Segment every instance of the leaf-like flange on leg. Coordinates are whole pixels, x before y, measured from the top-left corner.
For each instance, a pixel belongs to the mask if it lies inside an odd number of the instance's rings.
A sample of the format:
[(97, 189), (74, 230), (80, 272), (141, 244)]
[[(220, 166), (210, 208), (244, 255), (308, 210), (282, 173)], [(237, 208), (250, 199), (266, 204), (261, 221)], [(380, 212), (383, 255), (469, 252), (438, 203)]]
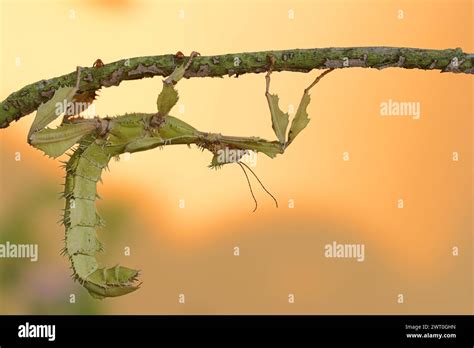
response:
[(163, 81), (163, 86), (162, 90), (158, 96), (157, 101), (157, 114), (151, 118), (150, 123), (151, 127), (157, 127), (162, 125), (164, 119), (169, 113), (172, 108), (177, 102), (179, 98), (178, 93), (174, 87), (174, 85), (184, 74), (185, 69), (184, 64), (176, 68), (173, 72), (167, 79)]
[(78, 142), (86, 135), (95, 131), (97, 126), (96, 123), (91, 120), (91, 122), (84, 122), (72, 124), (65, 124), (55, 129), (47, 128), (32, 133), (29, 137), (29, 143), (33, 146), (43, 151), (47, 155), (55, 158), (61, 155)]
[(294, 118), (293, 118), (292, 122), (288, 136), (288, 140), (285, 147), (289, 146), (299, 133), (306, 127), (310, 120), (308, 116), (307, 109), (311, 99), (309, 93), (310, 89), (320, 81), (325, 75), (334, 70), (335, 69), (328, 69), (318, 76), (309, 87), (305, 89), (301, 100)]
[[(229, 136), (217, 134), (210, 134), (199, 132), (199, 140), (198, 145), (202, 148), (206, 148), (214, 154), (211, 163), (209, 167), (214, 168), (222, 166), (224, 164), (238, 162), (245, 154), (241, 152), (248, 151), (253, 151), (263, 153), (272, 159), (278, 154), (283, 154), (282, 144), (277, 141), (270, 141), (256, 137), (247, 137)], [(225, 157), (226, 153), (230, 153), (231, 159)], [(234, 152), (241, 150), (240, 154)], [(228, 151), (235, 151), (232, 153)]]
[(306, 127), (310, 120), (308, 114), (306, 110), (311, 100), (310, 96), (307, 91), (305, 91), (301, 100), (294, 118), (293, 118), (288, 136), (288, 140), (286, 146), (290, 145), (299, 133)]
[(280, 143), (280, 144), (284, 145), (286, 140), (286, 132), (288, 125), (289, 121), (289, 117), (288, 113), (284, 113), (279, 107), (278, 103), (279, 99), (278, 95), (274, 95), (269, 93), (270, 83), (270, 76), (272, 72), (273, 66), (275, 62), (275, 57), (272, 55), (267, 57), (269, 61), (270, 66), (268, 71), (265, 77), (266, 81), (266, 86), (265, 95), (267, 99), (271, 115), (272, 127)]
[[(199, 53), (193, 51), (190, 56), (189, 60), (186, 64), (182, 64), (174, 69), (174, 70), (163, 82), (163, 88), (159, 95), (157, 100), (158, 118), (163, 118), (168, 115), (171, 109), (177, 102), (179, 98), (178, 93), (174, 87), (178, 81), (182, 79), (186, 71), (192, 63), (193, 58), (199, 55)], [(154, 119), (151, 125), (156, 125), (160, 124), (159, 120)]]
[(35, 119), (33, 122), (29, 132), (28, 137), (29, 139), (31, 134), (40, 130), (44, 128), (55, 119), (60, 115), (65, 112), (64, 106), (68, 107), (67, 106), (72, 100), (77, 90), (77, 87), (62, 87), (56, 90), (52, 98), (38, 107)]
[(281, 144), (285, 144), (286, 136), (286, 132), (288, 125), (289, 121), (289, 117), (288, 113), (284, 113), (279, 107), (278, 103), (279, 99), (278, 95), (274, 95), (267, 93), (266, 95), (272, 118), (272, 127), (278, 139)]
[(166, 116), (177, 102), (179, 98), (178, 93), (174, 87), (173, 84), (169, 84), (163, 81), (163, 88), (157, 99), (157, 108), (159, 113), (162, 117)]

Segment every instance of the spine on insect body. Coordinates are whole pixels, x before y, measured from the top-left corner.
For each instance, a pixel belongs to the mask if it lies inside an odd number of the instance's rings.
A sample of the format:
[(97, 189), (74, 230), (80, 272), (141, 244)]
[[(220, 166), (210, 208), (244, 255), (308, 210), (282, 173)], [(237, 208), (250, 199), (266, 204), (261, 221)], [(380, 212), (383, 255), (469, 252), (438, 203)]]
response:
[(97, 236), (97, 229), (101, 227), (103, 223), (96, 209), (97, 192), (96, 187), (102, 172), (106, 167), (112, 155), (106, 150), (105, 141), (94, 136), (89, 136), (82, 140), (79, 146), (71, 157), (66, 166), (66, 176), (64, 196), (66, 200), (63, 222), (65, 226), (65, 246), (64, 253), (69, 257), (75, 278), (86, 288), (93, 297), (100, 298), (121, 296), (134, 291), (140, 286), (136, 282), (139, 271), (130, 268), (119, 266), (108, 268), (100, 267), (95, 257), (98, 252), (102, 251), (102, 246)]
[(66, 165), (65, 197), (66, 201), (63, 223), (66, 231), (64, 252), (70, 260), (74, 276), (94, 297), (99, 298), (122, 296), (138, 289), (137, 281), (138, 271), (127, 267), (117, 266), (110, 268), (100, 267), (95, 257), (103, 248), (97, 236), (97, 230), (104, 224), (96, 210), (97, 185), (103, 171), (107, 166), (111, 158), (126, 152), (130, 153), (148, 150), (160, 146), (176, 144), (195, 144), (214, 153), (213, 165), (217, 166), (224, 164), (216, 160), (219, 150), (225, 148), (260, 151), (271, 157), (282, 151), (279, 143), (253, 137), (234, 137), (217, 134), (200, 132), (185, 122), (169, 115), (164, 118), (154, 127), (150, 127), (150, 120), (156, 115), (136, 113), (100, 121), (97, 130), (83, 137)]

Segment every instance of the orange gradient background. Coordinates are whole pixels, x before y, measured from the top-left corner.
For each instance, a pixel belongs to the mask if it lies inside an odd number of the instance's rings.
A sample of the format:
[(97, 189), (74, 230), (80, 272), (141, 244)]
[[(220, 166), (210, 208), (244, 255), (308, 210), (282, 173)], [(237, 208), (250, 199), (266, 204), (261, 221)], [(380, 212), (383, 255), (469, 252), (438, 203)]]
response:
[[(89, 299), (84, 290), (70, 279), (67, 259), (59, 255), (64, 231), (56, 222), (64, 203), (57, 199), (63, 174), (56, 160), (48, 159), (25, 142), (33, 114), (0, 131), (0, 242), (39, 243), (39, 262), (0, 259), (0, 313), (194, 313), (213, 314), (256, 313), (347, 314), (391, 313), (472, 313), (472, 230), (472, 155), (473, 75), (444, 74), (434, 71), (387, 69), (382, 71), (356, 68), (332, 72), (311, 91), (312, 101), (308, 109), (312, 122), (285, 153), (273, 160), (259, 155), (255, 171), (280, 202), (278, 210), (255, 182), (254, 189), (260, 204), (256, 213), (241, 169), (230, 164), (217, 171), (207, 169), (212, 155), (182, 146), (134, 154), (111, 164), (98, 190), (104, 199), (97, 204), (109, 225), (98, 235), (108, 249), (99, 259), (110, 266), (116, 263), (142, 269), (142, 289), (124, 297), (99, 301)], [(473, 1), (115, 1), (1, 1), (0, 100), (29, 83), (71, 72), (78, 66), (90, 66), (99, 57), (106, 63), (129, 57), (197, 51), (204, 55), (251, 51), (338, 46), (396, 46), (440, 49), (461, 47), (466, 52), (473, 52)], [(183, 80), (177, 86), (185, 112), (180, 115), (176, 106), (171, 113), (201, 130), (274, 139), (265, 93), (264, 74)], [(99, 115), (118, 115), (133, 111), (154, 112), (162, 80), (158, 78), (130, 81), (101, 91), (95, 107)], [(273, 73), (271, 90), (279, 94), (282, 108), (298, 104), (303, 90), (319, 72), (304, 73)], [(324, 258), (325, 243), (365, 243), (365, 261)], [(421, 103), (421, 118), (379, 116), (380, 103), (389, 100)], [(178, 304), (178, 294), (186, 294), (186, 304)], [(295, 304), (287, 303), (289, 293), (295, 295)], [(459, 152), (459, 162), (452, 161), (452, 152)], [(240, 247), (240, 257), (233, 256), (233, 247)], [(396, 207), (400, 197), (405, 203), (403, 210)], [(77, 295), (76, 304), (69, 303), (71, 293)], [(131, 256), (124, 256), (124, 247), (131, 247)], [(404, 294), (404, 304), (397, 303), (397, 295)], [(180, 198), (185, 200), (185, 209), (178, 208)], [(459, 247), (459, 256), (452, 256), (453, 247)], [(21, 153), (21, 161), (15, 161), (15, 152)], [(288, 200), (294, 200), (294, 209), (288, 208)], [(351, 160), (342, 161), (347, 150)]]

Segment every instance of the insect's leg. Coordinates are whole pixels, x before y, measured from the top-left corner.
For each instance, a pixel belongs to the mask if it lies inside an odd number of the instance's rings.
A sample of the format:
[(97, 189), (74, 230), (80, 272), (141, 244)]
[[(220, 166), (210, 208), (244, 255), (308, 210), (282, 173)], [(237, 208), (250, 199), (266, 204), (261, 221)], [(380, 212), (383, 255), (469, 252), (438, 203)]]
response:
[(331, 69), (326, 70), (323, 72), (318, 76), (316, 78), (304, 91), (304, 94), (308, 94), (308, 93), (312, 87), (313, 87), (325, 76), (334, 70), (334, 68), (329, 68)]
[(309, 104), (311, 99), (309, 93), (312, 87), (313, 87), (325, 76), (335, 69), (333, 68), (326, 70), (317, 77), (304, 91), (303, 95), (299, 104), (291, 125), (290, 130), (288, 134), (288, 140), (286, 141), (285, 148), (289, 146), (298, 134), (306, 127), (310, 120), (308, 114), (306, 110)]
[[(79, 90), (80, 78), (82, 70), (82, 68), (81, 66), (77, 66), (76, 69), (76, 81), (75, 92)], [(67, 111), (69, 110), (65, 110), (63, 118), (61, 122), (61, 125), (69, 123), (69, 117), (73, 116)]]
[(127, 144), (125, 148), (125, 152), (133, 153), (136, 152), (148, 150), (166, 144), (166, 140), (165, 140), (160, 137), (143, 137), (134, 140), (128, 143)]
[(200, 56), (200, 53), (196, 52), (197, 51), (192, 51), (190, 55), (190, 57), (186, 64), (181, 64), (180, 66), (176, 67), (174, 71), (163, 81), (163, 83), (168, 84), (174, 85), (183, 77), (185, 72), (187, 71), (195, 57)]
[(186, 71), (190, 66), (192, 62), (193, 58), (200, 55), (199, 53), (193, 51), (190, 56), (188, 62), (177, 67), (175, 69), (163, 82), (163, 87), (161, 92), (158, 96), (157, 102), (157, 106), (158, 112), (151, 118), (150, 123), (150, 127), (159, 127), (163, 122), (165, 117), (167, 116), (171, 109), (177, 102), (179, 98), (178, 93), (174, 87), (177, 83), (184, 75)]
[(284, 113), (279, 107), (279, 99), (278, 95), (274, 94), (270, 94), (269, 90), (270, 84), (270, 76), (273, 70), (276, 59), (274, 55), (268, 55), (267, 59), (269, 66), (268, 71), (265, 77), (266, 81), (266, 85), (265, 94), (268, 104), (271, 115), (272, 127), (274, 131), (283, 150), (284, 150), (286, 141), (286, 132), (288, 125), (289, 121), (289, 117), (288, 113)]
[(265, 77), (266, 81), (266, 86), (265, 95), (267, 98), (268, 99), (269, 94), (270, 80), (270, 76), (273, 70), (273, 69), (276, 59), (274, 55), (268, 55), (267, 58), (267, 60), (269, 64), (269, 68)]
[[(79, 88), (80, 84), (80, 77), (82, 72), (84, 68), (78, 65), (76, 69), (77, 74), (76, 81), (76, 92), (73, 97), (71, 102), (73, 107), (66, 112), (63, 117), (62, 124), (71, 123), (70, 119), (74, 116), (78, 115), (89, 108), (98, 95), (97, 93), (98, 89), (81, 91)], [(103, 68), (104, 64), (101, 59), (97, 59), (92, 66), (93, 69), (98, 69)], [(75, 120), (82, 119), (81, 115), (74, 118)]]
[(55, 158), (61, 155), (78, 142), (86, 135), (97, 131), (98, 127), (98, 124), (96, 120), (84, 120), (81, 122), (64, 124), (55, 129), (47, 128), (34, 132), (28, 137), (28, 143), (33, 146), (43, 151), (47, 155)]

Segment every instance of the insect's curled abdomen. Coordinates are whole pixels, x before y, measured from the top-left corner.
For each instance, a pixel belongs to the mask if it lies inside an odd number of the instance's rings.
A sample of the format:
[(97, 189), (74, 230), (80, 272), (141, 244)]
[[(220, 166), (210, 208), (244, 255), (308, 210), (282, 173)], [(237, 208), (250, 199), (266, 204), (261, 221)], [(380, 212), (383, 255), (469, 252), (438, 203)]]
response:
[(138, 271), (118, 266), (108, 269), (100, 268), (94, 255), (104, 249), (97, 236), (97, 229), (103, 225), (102, 221), (97, 212), (95, 202), (97, 195), (96, 189), (97, 183), (101, 178), (101, 174), (112, 156), (109, 154), (104, 140), (97, 139), (93, 136), (89, 136), (81, 142), (79, 146), (70, 159), (66, 167), (67, 172), (65, 186), (66, 206), (64, 216), (64, 223), (66, 231), (66, 243), (65, 252), (70, 259), (75, 277), (86, 287), (93, 296), (99, 298), (122, 295), (138, 289), (133, 283), (138, 275)]

